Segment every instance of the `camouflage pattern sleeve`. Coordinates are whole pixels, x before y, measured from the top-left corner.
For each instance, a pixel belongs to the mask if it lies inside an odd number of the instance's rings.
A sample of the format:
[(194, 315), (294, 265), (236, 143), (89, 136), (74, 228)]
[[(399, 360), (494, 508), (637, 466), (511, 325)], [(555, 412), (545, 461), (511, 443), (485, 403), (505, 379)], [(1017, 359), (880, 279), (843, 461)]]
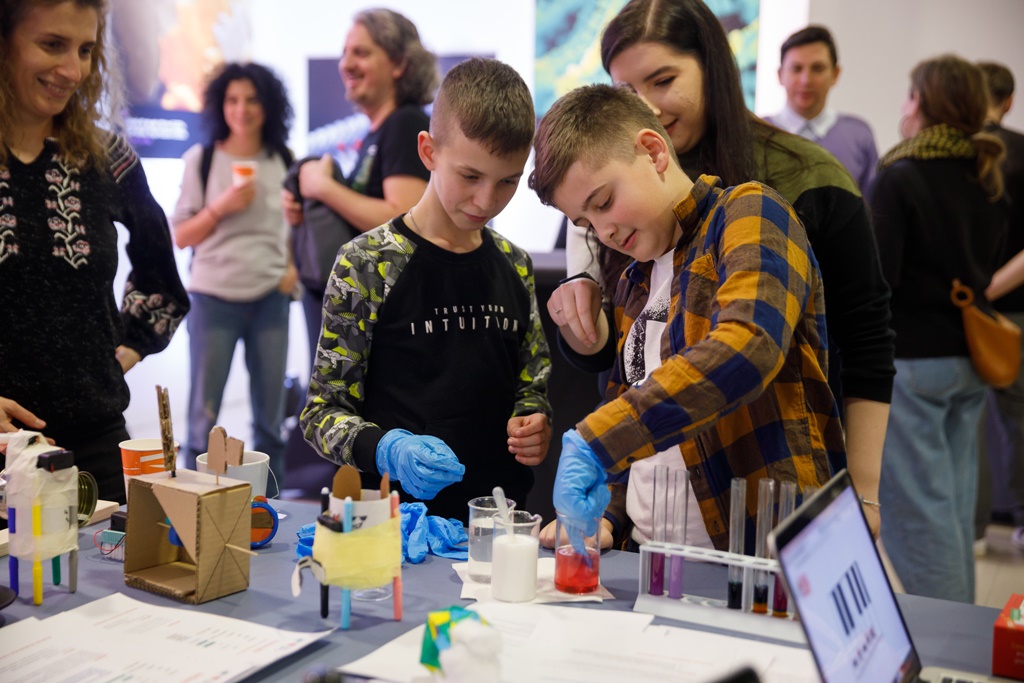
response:
[(549, 347), (543, 330), (536, 293), (532, 261), (528, 253), (492, 231), (492, 235), (498, 247), (509, 260), (521, 279), (529, 294), (530, 300), (530, 321), (526, 328), (526, 333), (520, 348), (520, 366), (517, 381), (516, 402), (512, 416), (521, 416), (540, 412), (551, 418), (552, 410), (546, 394), (551, 364)]
[(374, 329), (380, 308), (415, 248), (413, 243), (384, 224), (345, 244), (336, 262), (325, 292), (323, 325), (305, 408), (300, 417), (304, 437), (321, 455), (337, 463), (354, 465), (353, 446), (360, 431), (374, 425), (361, 417), (360, 412), (364, 399), (364, 379), (368, 364)]

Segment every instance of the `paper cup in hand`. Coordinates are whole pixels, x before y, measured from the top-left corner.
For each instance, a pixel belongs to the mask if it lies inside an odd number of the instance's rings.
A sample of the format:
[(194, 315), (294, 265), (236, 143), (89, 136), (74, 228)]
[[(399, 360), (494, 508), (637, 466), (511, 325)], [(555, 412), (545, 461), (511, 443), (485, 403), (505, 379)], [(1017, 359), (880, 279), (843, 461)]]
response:
[(253, 161), (234, 161), (232, 164), (232, 181), (234, 186), (240, 186), (253, 181), (256, 173), (257, 162)]
[[(165, 471), (162, 446), (162, 440), (158, 438), (142, 438), (123, 441), (119, 443), (121, 453), (126, 492), (127, 492), (129, 477)], [(176, 454), (179, 444), (175, 440), (174, 445)]]

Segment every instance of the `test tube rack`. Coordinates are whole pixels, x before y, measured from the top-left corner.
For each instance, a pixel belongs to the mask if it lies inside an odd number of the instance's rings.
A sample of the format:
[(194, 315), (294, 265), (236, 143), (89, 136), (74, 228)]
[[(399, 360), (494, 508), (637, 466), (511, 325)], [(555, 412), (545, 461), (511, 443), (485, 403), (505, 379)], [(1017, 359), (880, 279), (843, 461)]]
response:
[(784, 642), (806, 645), (806, 638), (802, 628), (793, 618), (782, 618), (750, 612), (749, 599), (744, 599), (743, 610), (729, 609), (725, 601), (685, 593), (685, 572), (684, 575), (684, 593), (677, 599), (668, 597), (667, 591), (661, 595), (650, 595), (650, 570), (653, 554), (659, 554), (667, 558), (675, 556), (690, 560), (740, 567), (744, 570), (744, 588), (751, 586), (756, 571), (769, 572), (779, 581), (780, 566), (777, 560), (761, 558), (692, 546), (660, 542), (649, 542), (640, 546), (639, 592), (633, 610), (640, 612), (691, 623)]

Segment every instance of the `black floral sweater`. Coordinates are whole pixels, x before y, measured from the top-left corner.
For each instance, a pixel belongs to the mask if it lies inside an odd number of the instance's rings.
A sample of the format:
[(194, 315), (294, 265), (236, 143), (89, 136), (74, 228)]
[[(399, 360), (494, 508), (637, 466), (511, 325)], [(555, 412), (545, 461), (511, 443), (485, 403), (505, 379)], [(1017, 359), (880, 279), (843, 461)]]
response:
[[(130, 347), (143, 357), (164, 349), (188, 309), (188, 299), (177, 272), (166, 216), (149, 191), (145, 174), (136, 153), (122, 137), (110, 136), (105, 160), (81, 169), (68, 165), (58, 152), (56, 142), (48, 139), (42, 153), (30, 163), (23, 163), (12, 154), (0, 168), (0, 396), (13, 399), (48, 423), (47, 432), (60, 433), (117, 417), (129, 404), (129, 391), (114, 352), (118, 344)], [(112, 291), (118, 261), (118, 237), (114, 222), (124, 224), (129, 234), (127, 253), (132, 265), (119, 311)]]

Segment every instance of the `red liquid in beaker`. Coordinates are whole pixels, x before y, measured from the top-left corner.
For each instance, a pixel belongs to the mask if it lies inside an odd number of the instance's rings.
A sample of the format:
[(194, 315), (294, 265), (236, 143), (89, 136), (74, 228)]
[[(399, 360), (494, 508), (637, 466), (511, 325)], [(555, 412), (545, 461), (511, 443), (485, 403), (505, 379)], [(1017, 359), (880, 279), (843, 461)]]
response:
[(599, 568), (600, 554), (598, 550), (591, 548), (586, 548), (590, 560), (589, 567), (586, 559), (575, 551), (571, 546), (562, 546), (556, 550), (554, 582), (556, 589), (562, 592), (573, 594), (583, 594), (596, 591), (599, 583)]

